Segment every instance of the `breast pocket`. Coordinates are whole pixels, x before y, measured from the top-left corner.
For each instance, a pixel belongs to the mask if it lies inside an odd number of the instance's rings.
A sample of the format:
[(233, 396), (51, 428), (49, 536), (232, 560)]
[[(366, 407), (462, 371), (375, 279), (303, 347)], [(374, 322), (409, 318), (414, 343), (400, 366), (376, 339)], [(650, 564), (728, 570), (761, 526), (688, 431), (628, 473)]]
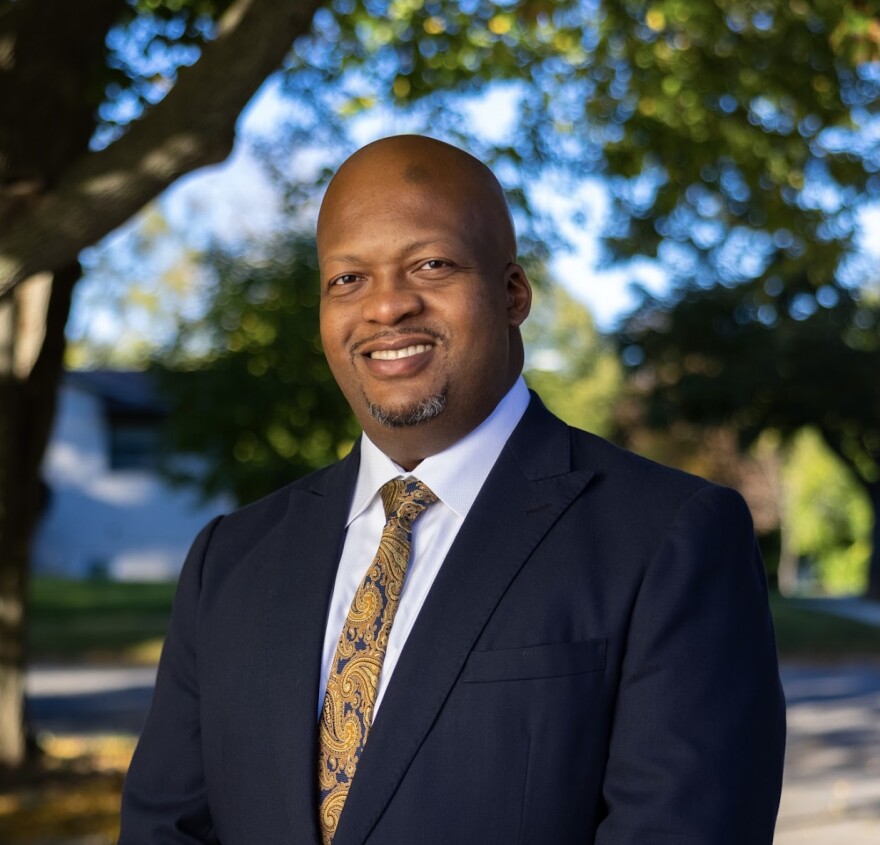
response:
[(557, 643), (502, 650), (476, 651), (472, 653), (465, 666), (461, 680), (465, 683), (479, 683), (559, 677), (601, 671), (605, 668), (606, 639), (590, 639), (571, 643)]

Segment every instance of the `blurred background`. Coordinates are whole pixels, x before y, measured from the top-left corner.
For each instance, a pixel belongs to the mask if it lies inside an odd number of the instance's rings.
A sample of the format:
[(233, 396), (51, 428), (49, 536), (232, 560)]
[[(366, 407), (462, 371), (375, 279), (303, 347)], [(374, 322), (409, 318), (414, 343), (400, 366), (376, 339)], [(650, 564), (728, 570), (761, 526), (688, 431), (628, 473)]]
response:
[(0, 843), (114, 843), (122, 778), (145, 715), (177, 576), (189, 542), (204, 522), (347, 453), (358, 432), (324, 364), (317, 332), (317, 270), (312, 236), (318, 204), (332, 170), (358, 146), (391, 133), (420, 132), (463, 146), (491, 165), (508, 191), (536, 301), (526, 328), (528, 381), (559, 416), (645, 455), (738, 488), (750, 505), (766, 562), (789, 709), (789, 751), (776, 843), (877, 843), (880, 831), (880, 3), (863, 0), (330, 0), (84, 0), (72, 4), (1, 0), (0, 25)]

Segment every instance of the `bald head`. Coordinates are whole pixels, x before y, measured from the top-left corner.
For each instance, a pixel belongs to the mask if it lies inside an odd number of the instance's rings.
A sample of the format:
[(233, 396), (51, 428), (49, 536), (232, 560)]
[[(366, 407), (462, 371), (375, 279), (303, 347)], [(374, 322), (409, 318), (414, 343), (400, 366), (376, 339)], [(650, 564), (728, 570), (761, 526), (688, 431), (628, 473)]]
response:
[(399, 202), (402, 192), (413, 191), (434, 195), (453, 205), (461, 217), (462, 228), (481, 240), (483, 250), (491, 251), (493, 260), (516, 262), (516, 240), (511, 216), (502, 187), (490, 169), (476, 158), (457, 147), (428, 137), (413, 135), (400, 135), (379, 140), (360, 149), (344, 162), (330, 182), (319, 213), (317, 233), (319, 254), (328, 228), (337, 226), (360, 202), (368, 206), (386, 208)]

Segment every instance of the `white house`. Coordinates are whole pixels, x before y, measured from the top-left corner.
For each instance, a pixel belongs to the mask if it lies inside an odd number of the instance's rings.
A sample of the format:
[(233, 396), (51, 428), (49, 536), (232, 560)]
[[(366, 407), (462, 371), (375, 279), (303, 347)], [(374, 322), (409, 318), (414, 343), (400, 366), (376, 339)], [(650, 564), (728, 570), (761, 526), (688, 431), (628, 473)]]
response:
[(164, 412), (146, 372), (99, 371), (66, 372), (61, 385), (55, 423), (43, 465), (43, 478), (47, 486), (46, 504), (33, 548), (33, 571), (69, 577), (103, 576), (129, 580), (176, 579), (189, 545), (200, 528), (212, 517), (235, 507), (231, 496), (203, 503), (193, 488), (172, 486), (156, 471), (160, 426)]

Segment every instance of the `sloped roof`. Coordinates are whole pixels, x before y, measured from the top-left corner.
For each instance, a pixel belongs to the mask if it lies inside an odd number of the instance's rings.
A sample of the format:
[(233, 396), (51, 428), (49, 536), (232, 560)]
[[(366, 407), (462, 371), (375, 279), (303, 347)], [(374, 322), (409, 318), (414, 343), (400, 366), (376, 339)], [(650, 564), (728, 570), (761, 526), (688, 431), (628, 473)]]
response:
[(101, 399), (106, 410), (111, 413), (125, 413), (161, 416), (167, 413), (167, 404), (162, 400), (154, 375), (146, 371), (132, 371), (103, 369), (66, 371), (63, 377), (63, 383), (71, 387), (88, 393)]

